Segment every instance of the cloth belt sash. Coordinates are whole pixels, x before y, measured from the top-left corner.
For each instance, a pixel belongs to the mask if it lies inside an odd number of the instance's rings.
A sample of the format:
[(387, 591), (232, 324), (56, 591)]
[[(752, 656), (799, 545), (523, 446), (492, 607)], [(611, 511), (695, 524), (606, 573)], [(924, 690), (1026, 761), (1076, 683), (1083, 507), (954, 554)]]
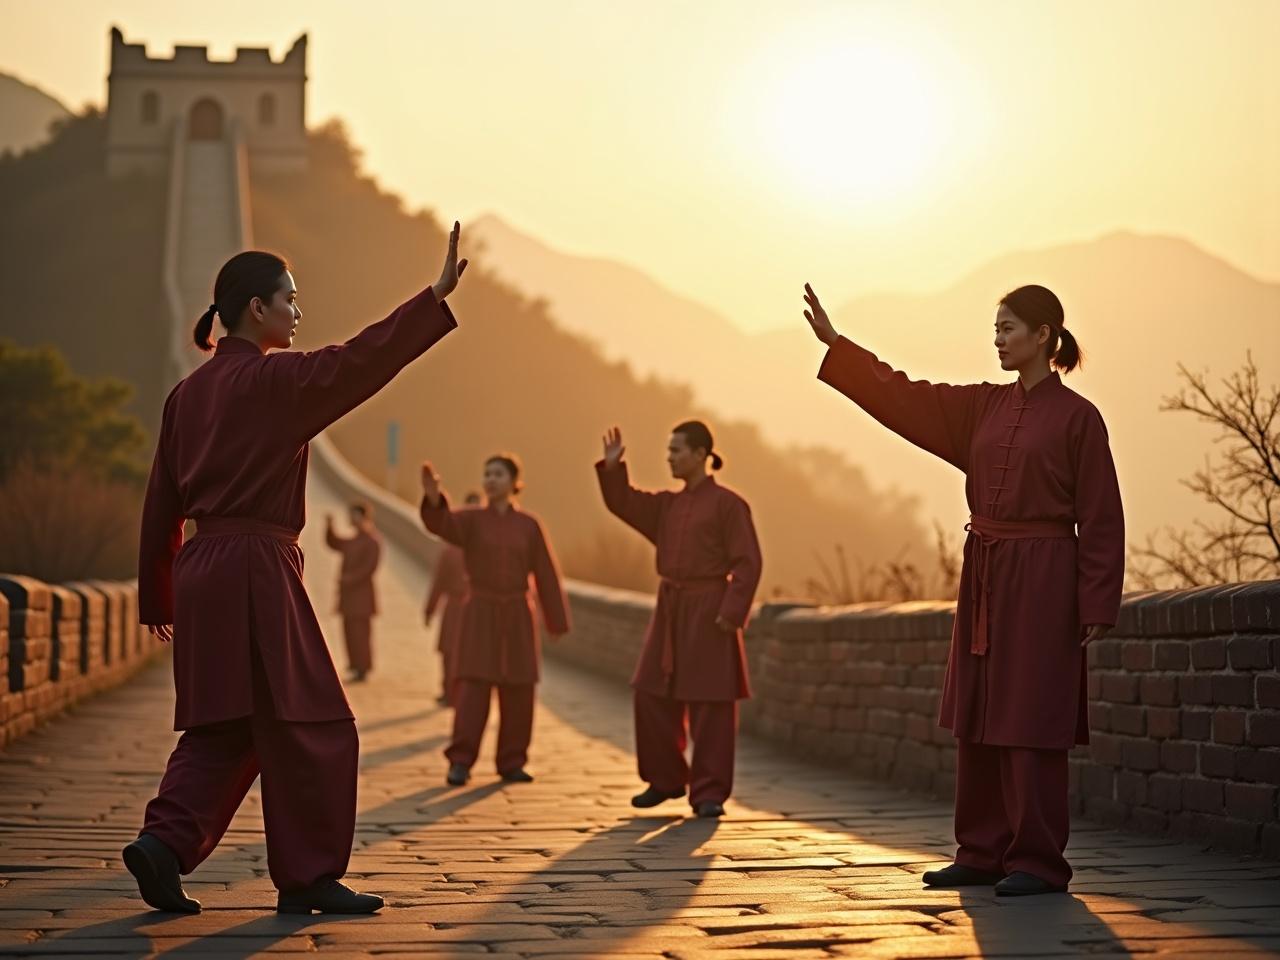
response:
[(1076, 532), (1074, 523), (1055, 521), (1002, 521), (972, 514), (965, 529), (977, 539), (978, 556), (973, 584), (974, 621), (971, 637), (970, 653), (983, 657), (989, 648), (989, 596), (991, 591), (990, 564), (992, 550), (997, 541), (1023, 539), (1076, 539)]
[(287, 544), (297, 545), (299, 537), (299, 532), (285, 526), (251, 518), (221, 517), (207, 517), (196, 520), (197, 530), (194, 539), (216, 536), (236, 535), (249, 536), (265, 536)]
[(727, 582), (727, 576), (679, 579), (662, 577), (658, 592), (657, 606), (663, 615), (656, 617), (662, 631), (661, 642), (661, 666), (665, 682), (669, 688), (674, 675), (675, 661), (674, 620), (674, 604), (679, 595), (706, 593), (725, 586)]

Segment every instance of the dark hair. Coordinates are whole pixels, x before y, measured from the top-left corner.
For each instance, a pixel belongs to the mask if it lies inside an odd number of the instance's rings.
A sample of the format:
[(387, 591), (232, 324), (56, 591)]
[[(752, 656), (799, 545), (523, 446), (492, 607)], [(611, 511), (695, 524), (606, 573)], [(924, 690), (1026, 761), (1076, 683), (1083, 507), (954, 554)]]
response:
[(512, 477), (513, 485), (513, 493), (520, 493), (524, 485), (520, 482), (521, 466), (518, 456), (511, 453), (500, 453), (490, 456), (485, 462), (485, 466), (495, 463), (502, 464)]
[(471, 505), (477, 504), (481, 502), (482, 498), (481, 494), (474, 490), (469, 490), (464, 497), (464, 503)]
[(1049, 326), (1050, 332), (1047, 349), (1051, 364), (1065, 374), (1083, 365), (1083, 354), (1073, 334), (1066, 329), (1064, 309), (1058, 297), (1046, 287), (1038, 285), (1025, 285), (1007, 293), (998, 303), (1006, 307), (1031, 329), (1036, 330), (1041, 326)]
[(213, 302), (196, 323), (193, 334), (196, 346), (205, 352), (214, 348), (211, 341), (214, 313), (219, 315), (225, 328), (231, 332), (250, 301), (256, 297), (266, 301), (271, 299), (279, 288), (281, 279), (290, 266), (284, 259), (273, 253), (261, 251), (245, 251), (232, 256), (220, 269), (214, 285)]
[(369, 518), (372, 514), (372, 509), (370, 505), (367, 501), (356, 501), (351, 503), (349, 509), (353, 512), (357, 513), (361, 518)]
[(683, 434), (692, 449), (703, 448), (711, 459), (712, 469), (718, 471), (723, 467), (724, 460), (714, 449), (714, 441), (709, 427), (703, 422), (699, 420), (690, 420), (682, 423), (673, 428), (672, 433)]

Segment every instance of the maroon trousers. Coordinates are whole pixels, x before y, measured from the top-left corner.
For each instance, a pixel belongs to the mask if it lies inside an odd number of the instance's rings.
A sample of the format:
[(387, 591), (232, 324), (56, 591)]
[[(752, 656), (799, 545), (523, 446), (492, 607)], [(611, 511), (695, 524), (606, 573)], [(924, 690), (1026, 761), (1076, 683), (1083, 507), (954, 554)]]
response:
[(1026, 872), (1055, 885), (1066, 886), (1073, 873), (1063, 854), (1069, 837), (1068, 766), (1067, 751), (984, 745), (958, 739), (955, 827), (958, 849), (955, 861), (965, 866), (1006, 875), (1016, 871)]
[(254, 678), (255, 712), (252, 716), (188, 729), (182, 735), (169, 760), (156, 797), (147, 805), (142, 831), (160, 839), (176, 854), (182, 873), (190, 873), (210, 855), (219, 842), (252, 783), (260, 775), (269, 874), (279, 891), (299, 890), (321, 880), (340, 878), (346, 873), (354, 835), (358, 762), (358, 738), (353, 720), (303, 723), (276, 720), (262, 667), (255, 662)]
[[(736, 743), (737, 705), (735, 701), (686, 702), (653, 695), (637, 690), (634, 695), (636, 745), (639, 774), (642, 780), (661, 790), (675, 792), (688, 786), (690, 803), (695, 806), (705, 802), (724, 803), (732, 792)], [(693, 741), (692, 764), (686, 763), (685, 748), (690, 734)]]
[(476, 761), (489, 714), (493, 688), (497, 687), (500, 715), (496, 760), (496, 768), (501, 773), (522, 769), (527, 763), (532, 731), (535, 697), (535, 684), (496, 684), (474, 679), (457, 679), (452, 689), (455, 710), (452, 739), (444, 754), (449, 762), (470, 768)]
[(343, 620), (345, 642), (350, 670), (366, 674), (372, 670), (373, 663), (371, 639), (371, 617), (363, 616), (344, 615)]

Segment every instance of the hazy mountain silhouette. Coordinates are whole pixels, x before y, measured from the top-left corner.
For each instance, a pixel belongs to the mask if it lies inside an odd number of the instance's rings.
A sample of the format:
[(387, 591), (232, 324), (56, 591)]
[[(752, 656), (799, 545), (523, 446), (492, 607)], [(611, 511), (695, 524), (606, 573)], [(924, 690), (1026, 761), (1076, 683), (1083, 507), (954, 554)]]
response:
[(36, 87), (8, 74), (0, 72), (0, 154), (6, 151), (21, 152), (49, 140), (51, 124), (70, 115), (68, 110), (60, 101)]
[[(1178, 362), (1226, 375), (1240, 364), (1250, 348), (1269, 377), (1280, 377), (1280, 284), (1262, 282), (1182, 239), (1117, 232), (1086, 242), (1015, 253), (995, 259), (948, 288), (931, 295), (880, 295), (828, 306), (838, 328), (914, 377), (956, 381), (1009, 379), (996, 364), (989, 334), (997, 299), (1021, 283), (1041, 282), (1058, 291), (1088, 356), (1084, 367), (1066, 382), (1098, 404), (1108, 422), (1127, 497), (1131, 533), (1136, 537), (1161, 524), (1183, 524), (1210, 511), (1177, 483), (1201, 464), (1213, 433), (1185, 417), (1157, 412), (1161, 397), (1176, 390)], [(797, 277), (796, 309), (786, 328), (751, 336), (703, 305), (669, 292), (631, 266), (562, 254), (488, 216), (480, 227), (496, 269), (547, 301), (567, 328), (590, 332), (608, 353), (624, 353), (640, 371), (658, 369), (692, 384), (696, 398), (715, 412), (729, 411), (757, 422), (773, 442), (821, 443), (839, 449), (856, 462), (874, 466), (872, 481), (922, 495), (924, 517), (938, 516), (954, 529), (964, 520), (963, 491), (952, 470), (887, 433), (814, 378), (824, 349), (811, 338), (801, 315), (800, 287), (809, 278), (822, 294), (822, 277)], [(670, 350), (672, 330), (688, 348)]]

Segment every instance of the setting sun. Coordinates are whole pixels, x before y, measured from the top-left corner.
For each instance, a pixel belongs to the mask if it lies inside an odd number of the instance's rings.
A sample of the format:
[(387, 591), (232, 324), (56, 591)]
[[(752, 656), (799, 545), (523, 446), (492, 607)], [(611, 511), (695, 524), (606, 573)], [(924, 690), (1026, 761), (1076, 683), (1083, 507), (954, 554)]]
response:
[(944, 136), (938, 93), (925, 63), (901, 52), (877, 46), (841, 44), (780, 68), (761, 105), (759, 132), (769, 152), (791, 182), (828, 201), (862, 203), (875, 198), (895, 195), (919, 182), (936, 161)]

